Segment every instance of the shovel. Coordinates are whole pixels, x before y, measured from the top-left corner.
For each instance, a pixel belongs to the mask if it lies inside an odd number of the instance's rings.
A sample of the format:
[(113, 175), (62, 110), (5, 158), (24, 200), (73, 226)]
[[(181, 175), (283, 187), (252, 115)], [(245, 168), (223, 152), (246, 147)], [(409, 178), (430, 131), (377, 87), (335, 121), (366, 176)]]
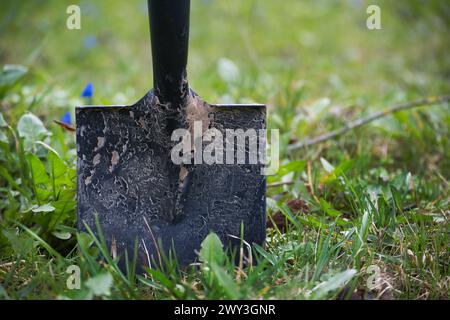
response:
[[(148, 0), (152, 47), (154, 88), (132, 106), (82, 106), (76, 108), (78, 228), (83, 231), (87, 225), (93, 230), (100, 229), (113, 256), (123, 256), (127, 251), (130, 258), (137, 246), (137, 264), (149, 266), (163, 256), (176, 258), (178, 264), (184, 266), (195, 261), (202, 242), (210, 232), (215, 232), (227, 249), (242, 245), (241, 238), (248, 243), (262, 244), (265, 239), (265, 201), (266, 179), (262, 173), (263, 161), (255, 161), (255, 144), (259, 147), (257, 151), (260, 160), (265, 148), (265, 106), (257, 104), (235, 105), (207, 104), (189, 87), (186, 72), (189, 32), (190, 1)], [(225, 147), (220, 149), (221, 141)]]

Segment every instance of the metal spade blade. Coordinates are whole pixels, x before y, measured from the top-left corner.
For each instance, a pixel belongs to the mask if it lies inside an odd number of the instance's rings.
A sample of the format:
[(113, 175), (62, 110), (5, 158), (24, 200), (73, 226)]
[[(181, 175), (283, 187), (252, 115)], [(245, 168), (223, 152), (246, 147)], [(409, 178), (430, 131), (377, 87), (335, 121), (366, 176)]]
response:
[[(261, 105), (214, 105), (204, 102), (188, 85), (186, 71), (188, 46), (190, 1), (148, 0), (152, 46), (154, 89), (132, 106), (84, 106), (76, 108), (77, 136), (77, 168), (78, 226), (82, 231), (86, 223), (92, 230), (96, 230), (96, 215), (108, 245), (118, 254), (123, 256), (125, 249), (131, 258), (136, 241), (138, 246), (138, 263), (142, 265), (149, 264), (152, 258), (157, 259), (162, 249), (168, 257), (170, 249), (182, 266), (195, 261), (202, 241), (211, 231), (215, 232), (226, 246), (239, 246), (242, 226), (244, 239), (249, 243), (263, 244), (265, 237), (265, 176), (261, 173), (262, 163), (254, 161), (254, 144), (258, 145), (258, 154), (265, 152), (265, 135), (252, 133), (265, 129), (265, 107)], [(212, 142), (224, 145), (223, 154), (215, 149), (213, 153), (216, 162), (206, 161), (203, 152)], [(184, 163), (174, 161), (174, 149), (181, 146), (191, 152), (183, 155)], [(176, 130), (189, 133), (188, 139), (173, 140)], [(205, 139), (207, 131), (214, 129), (216, 133), (213, 138)], [(228, 142), (233, 147), (230, 154), (225, 146)], [(194, 129), (200, 129), (200, 134)]]

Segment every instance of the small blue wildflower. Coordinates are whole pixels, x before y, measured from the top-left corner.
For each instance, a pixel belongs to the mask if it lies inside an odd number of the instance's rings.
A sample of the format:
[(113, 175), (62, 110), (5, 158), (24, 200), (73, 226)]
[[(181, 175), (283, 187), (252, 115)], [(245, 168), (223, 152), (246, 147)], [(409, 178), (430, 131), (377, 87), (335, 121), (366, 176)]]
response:
[(69, 112), (65, 112), (63, 116), (61, 118), (61, 122), (65, 123), (66, 124), (70, 124), (68, 125), (72, 124), (71, 117), (71, 113)]
[(97, 38), (94, 36), (85, 36), (83, 40), (83, 44), (84, 48), (89, 49), (87, 50), (94, 48), (96, 46), (97, 42)]
[(87, 98), (92, 98), (93, 94), (93, 85), (92, 83), (88, 83), (84, 89), (81, 96)]

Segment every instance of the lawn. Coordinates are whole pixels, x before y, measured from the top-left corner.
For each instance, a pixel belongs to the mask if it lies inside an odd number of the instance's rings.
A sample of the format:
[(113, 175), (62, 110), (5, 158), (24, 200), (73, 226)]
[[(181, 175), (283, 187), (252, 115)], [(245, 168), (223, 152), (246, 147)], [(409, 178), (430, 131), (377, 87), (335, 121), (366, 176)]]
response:
[[(220, 241), (213, 233), (204, 241), (197, 264), (180, 269), (171, 261), (165, 261), (164, 268), (149, 269), (145, 275), (135, 274), (131, 263), (126, 273), (121, 271), (101, 238), (76, 231), (76, 153), (73, 126), (75, 106), (86, 104), (133, 104), (152, 87), (151, 55), (146, 1), (79, 1), (81, 12), (81, 30), (69, 30), (66, 25), (68, 1), (2, 1), (0, 5), (0, 214), (0, 299), (225, 299), (448, 299), (450, 287), (449, 257), (450, 179), (449, 109), (450, 79), (449, 33), (450, 29), (450, 4), (444, 0), (370, 1), (256, 0), (192, 1), (188, 74), (191, 86), (209, 102), (226, 103), (264, 102), (268, 107), (268, 127), (280, 131), (280, 171), (267, 179), (267, 240), (264, 246), (255, 246), (252, 256), (242, 247), (242, 263), (236, 265), (222, 249)], [(393, 112), (319, 143), (303, 143), (380, 111), (419, 100), (416, 107)], [(377, 4), (381, 9), (381, 30), (369, 30), (366, 25), (368, 4)], [(73, 270), (80, 270), (80, 289), (70, 289), (73, 283)], [(89, 82), (94, 89), (91, 99), (80, 96)], [(54, 120), (67, 122), (69, 126), (58, 125)]]

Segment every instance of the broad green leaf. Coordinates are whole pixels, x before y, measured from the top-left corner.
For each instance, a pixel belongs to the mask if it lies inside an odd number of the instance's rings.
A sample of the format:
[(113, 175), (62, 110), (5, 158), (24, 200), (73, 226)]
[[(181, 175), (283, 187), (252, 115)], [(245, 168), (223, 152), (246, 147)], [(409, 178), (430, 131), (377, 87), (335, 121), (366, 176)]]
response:
[(45, 166), (37, 156), (31, 153), (27, 154), (27, 159), (30, 165), (33, 181), (35, 186), (42, 184), (47, 184), (49, 180), (49, 178), (46, 172)]
[[(60, 200), (52, 202), (52, 205), (55, 209), (54, 213), (51, 217), (51, 225), (57, 225), (66, 221), (66, 219), (72, 219), (75, 207), (76, 207), (76, 201), (72, 199), (74, 194), (75, 193), (71, 191), (71, 199), (69, 200), (62, 200), (61, 198), (61, 194), (62, 194), (64, 190), (62, 190), (59, 195)], [(62, 225), (59, 228), (60, 231), (68, 232), (68, 230), (61, 230)]]
[(201, 261), (209, 264), (214, 262), (220, 265), (224, 259), (224, 255), (223, 246), (221, 241), (218, 236), (214, 233), (210, 233), (203, 241), (201, 245), (201, 249), (199, 255)]
[(33, 208), (31, 211), (35, 213), (44, 212), (53, 212), (55, 209), (50, 203), (46, 204)]
[(52, 194), (51, 190), (45, 189), (38, 187), (37, 186), (35, 190), (36, 192), (36, 198), (41, 200), (43, 201), (49, 198)]
[(86, 281), (86, 285), (91, 291), (95, 296), (109, 296), (111, 293), (111, 287), (113, 283), (113, 279), (110, 273), (106, 272), (105, 272), (98, 274), (94, 277)]
[(5, 65), (2, 70), (0, 74), (0, 87), (10, 86), (12, 85), (21, 78), (29, 71), (26, 67), (19, 65)]
[(303, 171), (306, 165), (306, 161), (300, 160), (296, 160), (298, 161), (292, 161), (280, 167), (279, 171), (278, 171), (277, 175), (281, 177), (291, 172), (299, 172)]
[(56, 185), (71, 185), (72, 181), (70, 180), (66, 174), (68, 170), (68, 167), (59, 156), (55, 151), (49, 150), (48, 155), (48, 160), (50, 176)]
[[(66, 212), (72, 210), (74, 210), (76, 205), (76, 201), (72, 199), (66, 200), (67, 199), (61, 199), (57, 201), (53, 201), (52, 204), (55, 208), (56, 212)], [(73, 199), (73, 192), (70, 193), (72, 193), (72, 197)]]
[(71, 238), (71, 234), (70, 232), (54, 231), (53, 230), (52, 235), (53, 235), (57, 238), (63, 240), (67, 240)]
[(32, 142), (39, 140), (44, 136), (48, 135), (49, 133), (40, 119), (31, 113), (25, 113), (19, 120), (17, 127), (18, 132), (20, 137)]

